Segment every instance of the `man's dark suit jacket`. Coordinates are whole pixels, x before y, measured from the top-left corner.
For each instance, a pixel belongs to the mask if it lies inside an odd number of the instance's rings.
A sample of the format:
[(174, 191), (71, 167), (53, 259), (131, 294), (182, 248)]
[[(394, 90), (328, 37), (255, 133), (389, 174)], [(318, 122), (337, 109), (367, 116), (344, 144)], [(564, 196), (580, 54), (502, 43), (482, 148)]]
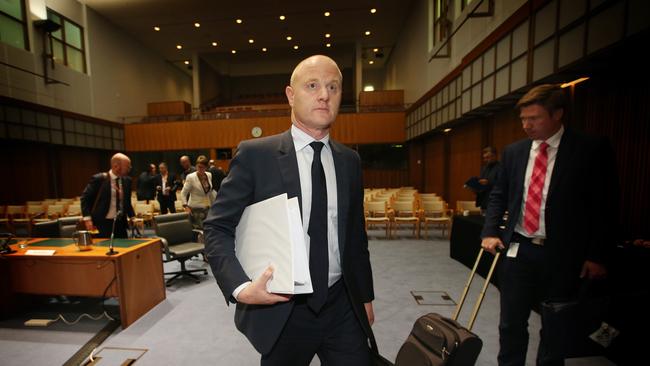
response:
[[(565, 128), (558, 150), (548, 191), (545, 210), (546, 240), (545, 245), (549, 251), (548, 259), (552, 274), (550, 286), (550, 295), (558, 294), (563, 295), (573, 290), (577, 284), (582, 265), (586, 259), (603, 264), (607, 263), (608, 251), (613, 247), (616, 225), (618, 194), (617, 177), (613, 152), (606, 139), (587, 136)], [(503, 152), (500, 177), (491, 193), (482, 237), (500, 237), (506, 246), (510, 242), (516, 225), (522, 212), (523, 186), (532, 140), (526, 139), (507, 146)], [(510, 213), (504, 232), (498, 229), (505, 210)]]
[(211, 173), (212, 177), (212, 186), (215, 191), (219, 191), (222, 182), (225, 177), (225, 173), (220, 169), (216, 167), (212, 167), (207, 170)]
[[(281, 134), (242, 142), (231, 164), (230, 172), (224, 180), (219, 194), (204, 224), (206, 251), (214, 275), (227, 301), (236, 302), (231, 293), (241, 284), (250, 280), (235, 256), (235, 229), (246, 206), (287, 192), (289, 198), (297, 197), (302, 205), (299, 173), (295, 149), (290, 131)], [(367, 239), (364, 227), (362, 173), (359, 156), (352, 150), (330, 139), (337, 180), (338, 232), (343, 277), (353, 309), (370, 340), (374, 345), (374, 339), (363, 304), (374, 300), (373, 281), (367, 246)], [(237, 304), (235, 322), (237, 327), (262, 355), (270, 352), (291, 312), (294, 302), (290, 301), (269, 306)]]
[(138, 178), (136, 195), (138, 200), (154, 200), (156, 193), (156, 188), (155, 181), (156, 175), (150, 175), (148, 171), (144, 171), (146, 172), (141, 173)]
[[(110, 207), (111, 199), (111, 184), (106, 176), (109, 173), (99, 173), (92, 176), (90, 181), (84, 190), (81, 196), (81, 208), (83, 216), (91, 216), (94, 224), (106, 219)], [(124, 192), (124, 204), (123, 202), (124, 214), (121, 219), (126, 221), (127, 216), (130, 217), (134, 216), (134, 211), (131, 202), (131, 177), (122, 177), (122, 184)], [(93, 212), (92, 209), (98, 194), (97, 204)]]
[[(165, 185), (170, 188), (169, 196), (172, 201), (176, 201), (176, 192), (179, 187), (180, 189), (180, 182), (174, 180), (174, 176), (172, 173), (168, 173)], [(158, 186), (162, 188), (162, 174), (158, 174), (153, 178), (154, 182), (154, 187), (158, 187)], [(160, 201), (164, 199), (164, 196), (162, 190), (161, 191), (157, 191), (157, 200)]]

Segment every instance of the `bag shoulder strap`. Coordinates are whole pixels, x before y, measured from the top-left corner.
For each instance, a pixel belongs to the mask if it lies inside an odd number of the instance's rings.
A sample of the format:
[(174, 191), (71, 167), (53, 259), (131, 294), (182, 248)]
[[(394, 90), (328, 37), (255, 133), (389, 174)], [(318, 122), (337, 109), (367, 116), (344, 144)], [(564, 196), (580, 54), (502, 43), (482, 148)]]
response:
[(104, 179), (99, 188), (96, 195), (93, 205), (91, 209), (90, 215), (92, 216), (94, 214), (96, 207), (97, 206), (101, 190), (101, 189), (105, 183), (109, 181), (109, 174), (105, 172), (102, 173), (103, 179)]

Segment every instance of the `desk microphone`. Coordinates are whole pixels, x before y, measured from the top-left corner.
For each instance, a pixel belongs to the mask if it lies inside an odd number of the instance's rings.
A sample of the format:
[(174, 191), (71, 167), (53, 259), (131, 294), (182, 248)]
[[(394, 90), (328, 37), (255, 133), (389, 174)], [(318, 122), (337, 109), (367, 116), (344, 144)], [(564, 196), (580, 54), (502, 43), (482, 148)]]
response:
[(115, 225), (117, 220), (120, 219), (123, 214), (123, 213), (120, 209), (116, 214), (113, 222), (110, 240), (109, 247), (109, 251), (105, 254), (109, 256), (114, 255), (120, 253), (116, 251), (115, 252), (113, 244), (114, 238)]

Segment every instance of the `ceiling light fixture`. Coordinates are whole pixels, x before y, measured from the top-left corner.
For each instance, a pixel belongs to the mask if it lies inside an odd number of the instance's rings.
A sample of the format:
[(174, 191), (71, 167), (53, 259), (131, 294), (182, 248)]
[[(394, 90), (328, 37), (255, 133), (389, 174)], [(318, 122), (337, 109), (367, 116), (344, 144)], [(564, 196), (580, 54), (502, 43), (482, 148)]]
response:
[(330, 38), (331, 36), (331, 34), (327, 33), (325, 34), (325, 38)]
[(236, 19), (236, 23), (238, 24), (242, 24), (243, 22), (243, 20), (241, 19)]
[(294, 45), (293, 48), (295, 50), (299, 49), (299, 46), (298, 45)]
[(589, 79), (589, 77), (581, 77), (583, 78), (579, 78), (570, 82), (565, 83), (561, 85), (561, 88), (564, 88), (572, 86), (585, 81)]
[(178, 44), (177, 46), (176, 44), (176, 48), (180, 50), (181, 48), (182, 50), (182, 45)]
[(324, 16), (327, 17), (328, 17), (332, 14), (328, 11), (326, 11), (325, 13), (324, 11)]
[(185, 65), (189, 65), (191, 63), (187, 60), (185, 60), (184, 63)]
[(212, 42), (212, 46), (216, 47), (218, 44), (217, 42)]
[(369, 31), (365, 31), (365, 35), (368, 36), (372, 33)]
[(286, 39), (287, 40), (289, 41), (292, 40), (292, 36), (287, 36)]
[(370, 65), (374, 64), (374, 62), (375, 61), (371, 60), (369, 62)]
[(250, 44), (254, 43), (254, 39), (250, 39), (248, 40), (249, 44)]
[(233, 54), (236, 54), (237, 51), (233, 49), (232, 51), (231, 49), (231, 53)]
[(379, 49), (378, 48), (374, 48), (373, 51), (374, 53), (375, 51), (375, 53), (379, 51)]
[(155, 26), (152, 28), (156, 31), (160, 31), (161, 28), (159, 26)]
[(371, 14), (375, 14), (377, 11), (377, 9), (375, 8), (371, 8), (370, 11)]
[(287, 18), (283, 15), (280, 15), (279, 18), (280, 20), (284, 20)]
[(445, 133), (447, 133), (451, 131), (453, 129), (449, 128), (446, 128), (442, 131)]
[(327, 48), (331, 47), (331, 44), (329, 43), (327, 43), (326, 46), (327, 47), (329, 47)]
[(262, 50), (263, 52), (267, 52), (267, 48), (265, 47), (263, 47)]
[(194, 25), (194, 27), (198, 28), (202, 25), (198, 22), (195, 22)]

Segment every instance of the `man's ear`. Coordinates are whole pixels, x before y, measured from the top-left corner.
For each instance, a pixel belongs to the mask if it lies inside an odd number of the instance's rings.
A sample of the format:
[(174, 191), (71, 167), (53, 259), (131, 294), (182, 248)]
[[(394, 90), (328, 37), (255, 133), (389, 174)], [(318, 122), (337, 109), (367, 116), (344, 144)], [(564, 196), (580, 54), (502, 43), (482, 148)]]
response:
[(292, 107), (293, 107), (294, 95), (294, 91), (292, 87), (291, 86), (287, 86), (285, 89), (285, 93), (287, 97), (289, 105)]

